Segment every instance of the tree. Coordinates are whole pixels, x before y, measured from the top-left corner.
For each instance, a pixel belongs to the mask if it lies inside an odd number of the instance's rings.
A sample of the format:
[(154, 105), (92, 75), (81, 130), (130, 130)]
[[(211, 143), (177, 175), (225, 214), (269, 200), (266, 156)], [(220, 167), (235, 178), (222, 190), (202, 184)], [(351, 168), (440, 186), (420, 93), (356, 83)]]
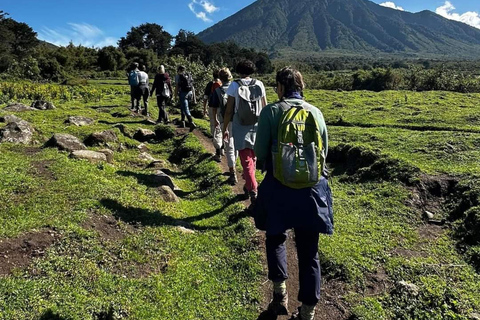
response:
[(120, 70), (125, 67), (127, 61), (124, 53), (119, 49), (112, 46), (108, 46), (103, 48), (99, 50), (98, 55), (98, 65), (102, 71), (106, 71), (104, 70), (115, 71)]
[(162, 26), (154, 23), (146, 23), (136, 27), (132, 27), (125, 37), (121, 38), (118, 43), (119, 46), (122, 51), (126, 52), (129, 47), (134, 47), (138, 49), (150, 49), (160, 56), (165, 56), (171, 47), (172, 35), (165, 31)]
[(206, 54), (206, 45), (192, 32), (181, 29), (175, 37), (175, 44), (170, 53), (170, 55), (181, 55), (188, 56), (193, 59), (199, 59), (208, 64), (205, 60)]

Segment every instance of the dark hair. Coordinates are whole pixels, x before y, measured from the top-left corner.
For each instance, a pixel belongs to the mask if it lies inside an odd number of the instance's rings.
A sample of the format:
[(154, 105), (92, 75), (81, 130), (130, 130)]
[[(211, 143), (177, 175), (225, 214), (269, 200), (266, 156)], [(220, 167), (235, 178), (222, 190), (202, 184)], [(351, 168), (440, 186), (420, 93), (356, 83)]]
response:
[(138, 68), (139, 64), (136, 62), (135, 62), (131, 64), (131, 69), (133, 70), (137, 68)]
[(182, 72), (186, 70), (185, 66), (181, 65), (179, 67), (178, 65), (177, 72)]
[(213, 72), (213, 77), (214, 79), (218, 79), (219, 77), (219, 73), (221, 69), (215, 69)]
[(285, 67), (277, 72), (276, 78), (276, 82), (282, 84), (285, 88), (285, 93), (290, 92), (303, 92), (305, 85), (302, 74), (297, 70), (290, 67)]
[(232, 75), (229, 69), (227, 68), (223, 68), (219, 70), (219, 74), (218, 76), (219, 78), (224, 84), (230, 82), (232, 78)]
[(146, 70), (146, 66), (145, 65), (141, 65), (140, 68), (141, 71), (145, 71)]
[(246, 75), (248, 76), (254, 73), (255, 73), (256, 69), (255, 65), (252, 61), (248, 60), (244, 60), (240, 62), (239, 62), (236, 67), (236, 72), (240, 74), (241, 75)]

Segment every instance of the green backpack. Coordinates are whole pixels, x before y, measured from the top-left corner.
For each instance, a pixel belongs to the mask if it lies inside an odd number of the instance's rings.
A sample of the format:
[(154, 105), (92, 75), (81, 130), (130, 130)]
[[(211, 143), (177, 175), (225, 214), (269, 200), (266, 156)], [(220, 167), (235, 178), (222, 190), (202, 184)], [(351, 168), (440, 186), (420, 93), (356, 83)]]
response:
[(325, 159), (323, 151), (323, 144), (319, 125), (315, 119), (311, 111), (313, 107), (305, 103), (301, 105), (292, 105), (282, 100), (278, 105), (283, 112), (280, 121), (278, 129), (278, 139), (276, 145), (276, 149), (273, 153), (274, 177), (279, 180), (282, 184), (291, 188), (298, 189), (312, 187), (317, 184), (324, 169)]

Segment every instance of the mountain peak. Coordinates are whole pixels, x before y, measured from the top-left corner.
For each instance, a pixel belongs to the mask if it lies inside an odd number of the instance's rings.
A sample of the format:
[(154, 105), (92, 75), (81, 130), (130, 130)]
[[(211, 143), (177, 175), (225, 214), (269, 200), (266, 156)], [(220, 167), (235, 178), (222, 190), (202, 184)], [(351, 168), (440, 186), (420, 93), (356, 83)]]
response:
[(265, 50), (272, 53), (284, 50), (308, 52), (335, 52), (372, 54), (381, 52), (422, 56), (435, 56), (465, 58), (480, 58), (480, 30), (458, 22), (449, 20), (427, 10), (417, 13), (413, 13), (390, 9), (366, 0), (259, 0), (228, 18), (205, 30), (198, 35), (205, 42), (233, 41), (242, 46)]

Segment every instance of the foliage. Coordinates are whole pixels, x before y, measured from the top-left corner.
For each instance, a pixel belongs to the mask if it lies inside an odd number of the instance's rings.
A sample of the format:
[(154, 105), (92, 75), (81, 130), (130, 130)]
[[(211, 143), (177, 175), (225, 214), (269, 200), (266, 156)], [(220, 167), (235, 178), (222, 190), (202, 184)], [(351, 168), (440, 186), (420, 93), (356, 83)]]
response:
[(134, 47), (140, 49), (148, 49), (153, 51), (156, 55), (161, 56), (166, 55), (171, 46), (172, 36), (159, 25), (155, 23), (146, 23), (136, 27), (132, 27), (125, 37), (122, 37), (118, 43), (119, 47), (122, 51), (126, 51), (130, 47)]

